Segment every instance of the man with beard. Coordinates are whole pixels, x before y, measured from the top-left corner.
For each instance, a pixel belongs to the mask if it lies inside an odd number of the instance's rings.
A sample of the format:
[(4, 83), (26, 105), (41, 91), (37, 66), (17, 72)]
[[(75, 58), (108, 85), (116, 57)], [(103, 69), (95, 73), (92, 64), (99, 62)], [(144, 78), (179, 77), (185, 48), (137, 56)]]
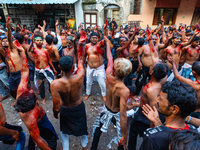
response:
[(87, 56), (88, 58), (86, 73), (86, 79), (87, 77), (86, 86), (86, 95), (83, 100), (87, 100), (89, 98), (91, 90), (93, 79), (95, 75), (97, 78), (97, 80), (100, 86), (102, 97), (103, 95), (103, 100), (106, 101), (106, 86), (105, 81), (106, 79), (104, 61), (103, 55), (104, 47), (104, 40), (98, 42), (98, 33), (93, 32), (92, 31), (90, 41), (91, 39), (91, 43), (85, 45), (84, 58), (85, 61)]
[[(166, 117), (166, 121), (165, 124), (154, 127), (146, 130), (144, 139), (141, 145), (140, 150), (169, 150), (169, 147), (171, 135), (175, 130), (190, 130), (196, 132), (198, 131), (193, 129), (196, 128), (185, 123), (185, 118), (189, 115), (194, 111), (196, 110), (198, 102), (197, 95), (196, 91), (189, 85), (185, 83), (177, 81), (173, 81), (171, 82), (167, 82), (163, 85), (159, 94), (156, 99), (156, 101), (158, 105), (158, 111)], [(146, 106), (144, 110), (144, 114), (148, 117), (150, 117), (150, 113), (149, 112), (153, 109), (147, 105)], [(153, 110), (157, 112), (156, 119), (151, 121), (153, 121), (158, 122), (159, 118), (158, 117), (158, 113), (156, 109)]]
[[(41, 98), (43, 99), (42, 102), (44, 104), (46, 100), (45, 94), (44, 83), (44, 79), (47, 79), (49, 83), (49, 84), (54, 80), (54, 73), (55, 73), (56, 76), (57, 72), (55, 69), (49, 56), (47, 50), (42, 48), (43, 42), (43, 36), (41, 32), (40, 31), (36, 31), (34, 35), (34, 39), (32, 36), (32, 41), (30, 45), (29, 52), (31, 52), (35, 60), (35, 86), (40, 89), (39, 90)], [(33, 43), (34, 41), (35, 47), (36, 48), (32, 48)], [(52, 69), (54, 70), (52, 71), (50, 68), (50, 65)]]
[[(199, 33), (195, 31), (193, 35), (189, 41), (185, 43), (181, 43), (180, 36), (177, 35), (172, 38), (172, 45), (168, 46), (164, 51), (164, 58), (167, 59), (167, 57), (172, 57), (175, 62), (177, 68), (179, 68), (179, 62), (182, 52), (182, 48), (190, 44), (191, 44), (195, 37), (195, 36)], [(168, 61), (166, 62), (169, 67), (171, 71), (168, 73), (168, 77), (167, 81), (172, 81), (174, 78), (174, 73), (172, 71), (172, 66)]]

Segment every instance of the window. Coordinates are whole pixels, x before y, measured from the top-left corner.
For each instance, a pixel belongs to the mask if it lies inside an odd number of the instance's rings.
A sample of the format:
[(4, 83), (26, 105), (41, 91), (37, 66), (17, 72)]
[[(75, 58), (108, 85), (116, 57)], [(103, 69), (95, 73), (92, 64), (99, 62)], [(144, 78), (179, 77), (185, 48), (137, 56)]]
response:
[(161, 17), (164, 16), (165, 20), (165, 25), (171, 25), (175, 24), (175, 22), (177, 14), (177, 8), (155, 8), (153, 23), (153, 25), (157, 25), (161, 23)]
[(199, 16), (200, 12), (200, 7), (196, 7), (194, 11), (193, 18), (192, 19), (191, 26), (195, 26), (196, 23), (199, 23), (200, 19), (200, 14)]
[(97, 14), (95, 13), (85, 13), (84, 15), (85, 25), (85, 29), (90, 26), (96, 26), (97, 24)]
[(131, 3), (130, 10), (131, 8), (130, 13), (131, 14), (141, 14), (141, 8), (142, 0), (135, 0)]

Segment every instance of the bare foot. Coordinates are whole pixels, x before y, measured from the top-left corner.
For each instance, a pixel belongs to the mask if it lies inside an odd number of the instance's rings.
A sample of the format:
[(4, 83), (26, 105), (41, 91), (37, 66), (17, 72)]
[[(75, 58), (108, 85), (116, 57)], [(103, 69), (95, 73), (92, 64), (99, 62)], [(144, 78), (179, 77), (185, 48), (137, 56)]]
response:
[(8, 96), (2, 97), (1, 95), (0, 102), (7, 98), (8, 98)]
[(89, 97), (90, 95), (86, 95), (84, 98), (85, 102)]
[(86, 147), (83, 147), (83, 150), (87, 150), (89, 143), (89, 139), (88, 137), (88, 142)]
[(40, 102), (43, 104), (45, 104), (46, 98), (45, 98)]
[(103, 101), (106, 102), (106, 96), (103, 96)]

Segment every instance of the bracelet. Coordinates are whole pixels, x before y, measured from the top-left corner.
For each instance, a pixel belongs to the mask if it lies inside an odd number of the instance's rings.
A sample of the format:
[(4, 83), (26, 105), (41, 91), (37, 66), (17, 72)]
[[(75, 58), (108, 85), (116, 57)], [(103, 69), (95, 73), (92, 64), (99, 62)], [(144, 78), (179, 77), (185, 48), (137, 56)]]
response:
[(187, 122), (188, 123), (190, 123), (191, 119), (191, 116), (189, 116), (189, 118)]

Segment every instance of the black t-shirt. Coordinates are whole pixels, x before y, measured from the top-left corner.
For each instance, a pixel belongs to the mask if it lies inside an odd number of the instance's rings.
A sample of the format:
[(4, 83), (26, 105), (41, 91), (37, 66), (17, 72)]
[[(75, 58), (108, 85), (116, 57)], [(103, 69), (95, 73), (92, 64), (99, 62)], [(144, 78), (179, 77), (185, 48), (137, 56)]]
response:
[[(172, 134), (174, 130), (175, 132), (175, 129), (170, 128), (163, 125), (161, 125), (154, 128), (150, 128), (145, 131), (147, 132), (144, 132), (145, 136), (144, 135), (143, 141), (140, 147), (140, 150), (169, 150), (169, 144), (171, 136), (171, 132)], [(190, 125), (189, 126), (189, 130), (192, 131), (197, 132), (196, 128), (194, 126)]]

